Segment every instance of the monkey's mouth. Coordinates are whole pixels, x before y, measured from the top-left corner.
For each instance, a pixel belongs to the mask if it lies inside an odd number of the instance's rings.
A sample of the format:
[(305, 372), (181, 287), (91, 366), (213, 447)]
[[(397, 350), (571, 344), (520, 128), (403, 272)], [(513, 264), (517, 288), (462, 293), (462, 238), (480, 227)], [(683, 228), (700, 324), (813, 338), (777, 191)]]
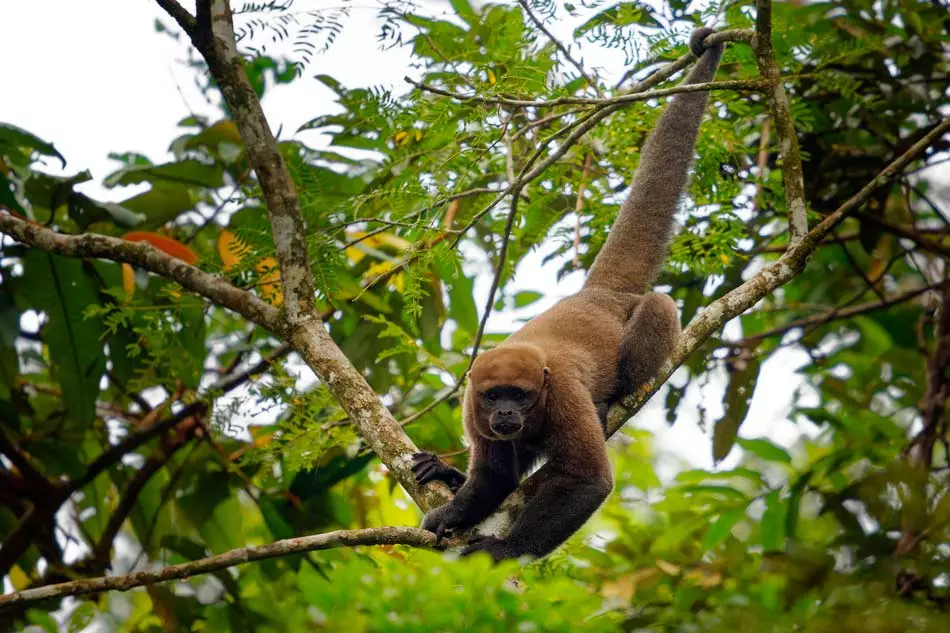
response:
[(514, 422), (500, 422), (490, 426), (492, 431), (492, 432), (501, 439), (507, 439), (519, 434), (523, 428), (521, 424)]

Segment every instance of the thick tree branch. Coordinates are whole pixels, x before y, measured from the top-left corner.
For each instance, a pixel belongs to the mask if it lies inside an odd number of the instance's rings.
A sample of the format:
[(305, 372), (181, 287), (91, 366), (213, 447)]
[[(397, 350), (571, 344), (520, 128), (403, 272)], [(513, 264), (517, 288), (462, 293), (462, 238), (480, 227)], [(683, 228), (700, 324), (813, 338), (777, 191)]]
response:
[(332, 340), (314, 306), (314, 288), (306, 245), (306, 231), (292, 177), (281, 155), (260, 103), (243, 68), (243, 60), (236, 46), (232, 15), (228, 0), (199, 0), (197, 5), (196, 28), (191, 36), (192, 42), (205, 59), (240, 133), (241, 139), (260, 184), (270, 220), (283, 289), (285, 310), (276, 331), (293, 345), (307, 364), (327, 386), (359, 428), (360, 433), (415, 501), (424, 509), (444, 502), (449, 493), (445, 487), (430, 486), (423, 490), (417, 485), (411, 471), (411, 456), (418, 450), (360, 373)]
[(270, 330), (276, 330), (279, 325), (277, 309), (248, 292), (235, 287), (226, 281), (159, 250), (144, 242), (131, 242), (117, 238), (91, 233), (76, 235), (65, 235), (8, 214), (0, 214), (0, 232), (26, 245), (67, 257), (100, 258), (131, 264), (172, 280), (184, 287)]
[(755, 50), (757, 62), (761, 76), (769, 83), (768, 98), (771, 114), (780, 148), (789, 228), (789, 247), (794, 246), (801, 242), (807, 232), (807, 212), (800, 152), (788, 100), (777, 63), (775, 59), (771, 36), (771, 0), (756, 0), (756, 27)]
[(313, 314), (315, 293), (306, 245), (306, 231), (292, 177), (282, 157), (259, 100), (243, 68), (243, 60), (236, 46), (231, 9), (227, 0), (203, 0), (198, 3), (197, 27), (191, 35), (192, 42), (203, 56), (221, 92), (238, 129), (249, 160), (258, 178), (269, 215), (284, 295), (287, 325), (293, 327)]
[(0, 595), (0, 612), (15, 605), (23, 605), (50, 599), (91, 594), (111, 590), (126, 591), (136, 587), (203, 574), (246, 563), (289, 555), (341, 547), (351, 547), (367, 545), (395, 545), (402, 544), (420, 547), (434, 548), (439, 546), (433, 533), (416, 528), (402, 527), (383, 527), (379, 528), (356, 530), (344, 530), (277, 541), (266, 545), (243, 547), (217, 555), (180, 564), (119, 576), (83, 579)]

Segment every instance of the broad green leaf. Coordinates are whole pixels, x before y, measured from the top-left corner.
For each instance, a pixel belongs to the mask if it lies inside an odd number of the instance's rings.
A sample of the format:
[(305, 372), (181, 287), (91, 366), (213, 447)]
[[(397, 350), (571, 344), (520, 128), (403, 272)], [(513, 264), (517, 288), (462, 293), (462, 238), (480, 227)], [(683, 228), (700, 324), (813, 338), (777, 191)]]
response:
[(84, 630), (91, 624), (97, 613), (97, 610), (94, 603), (90, 602), (81, 602), (71, 613), (68, 620), (68, 629), (69, 633), (78, 633)]
[(704, 536), (702, 543), (704, 549), (708, 551), (714, 549), (724, 542), (729, 535), (733, 526), (745, 516), (745, 508), (737, 508), (722, 513), (717, 517), (709, 527)]
[(723, 485), (713, 485), (708, 484), (704, 485), (688, 485), (678, 488), (681, 492), (689, 494), (707, 494), (729, 498), (733, 498), (741, 500), (747, 500), (747, 495), (739, 490)]
[(183, 161), (167, 163), (159, 165), (131, 165), (118, 170), (106, 177), (103, 181), (103, 185), (110, 188), (120, 185), (128, 185), (146, 182), (159, 186), (164, 185), (181, 185), (214, 189), (224, 185), (223, 170), (215, 165), (209, 165), (193, 159), (188, 159)]
[(780, 462), (787, 464), (791, 464), (791, 456), (785, 449), (776, 445), (769, 440), (764, 438), (758, 438), (750, 439), (738, 438), (736, 441), (742, 448), (751, 453), (766, 461)]
[(746, 417), (755, 388), (760, 368), (760, 363), (757, 357), (752, 357), (747, 360), (741, 361), (745, 365), (730, 375), (730, 380), (724, 395), (724, 416), (716, 422), (714, 429), (713, 448), (713, 456), (715, 463), (723, 460), (730, 452), (735, 442), (740, 426)]
[(791, 485), (789, 495), (786, 501), (787, 507), (785, 522), (785, 530), (787, 535), (790, 539), (794, 539), (798, 526), (802, 498), (813, 473), (809, 471), (797, 477)]
[(97, 286), (85, 270), (82, 260), (49, 254), (39, 250), (29, 250), (24, 258), (24, 274), (17, 282), (17, 291), (27, 298), (30, 306), (45, 313), (49, 320), (43, 330), (43, 338), (48, 347), (57, 380), (62, 388), (64, 402), (75, 421), (85, 426), (94, 418), (96, 400), (100, 390), (100, 379), (105, 368), (102, 340), (106, 330), (98, 318), (84, 318), (84, 310), (99, 303)]
[(43, 140), (21, 128), (8, 124), (0, 123), (0, 154), (7, 148), (27, 148), (34, 150), (43, 155), (57, 158), (62, 162), (62, 167), (66, 167), (66, 159), (55, 149), (54, 145)]
[(15, 188), (14, 183), (2, 173), (0, 173), (0, 205), (4, 206), (22, 215), (27, 215), (27, 212), (20, 203), (14, 192)]
[(119, 203), (122, 208), (146, 217), (146, 221), (138, 228), (147, 229), (157, 228), (176, 218), (183, 213), (194, 209), (199, 197), (185, 185), (155, 185), (149, 190), (126, 199)]

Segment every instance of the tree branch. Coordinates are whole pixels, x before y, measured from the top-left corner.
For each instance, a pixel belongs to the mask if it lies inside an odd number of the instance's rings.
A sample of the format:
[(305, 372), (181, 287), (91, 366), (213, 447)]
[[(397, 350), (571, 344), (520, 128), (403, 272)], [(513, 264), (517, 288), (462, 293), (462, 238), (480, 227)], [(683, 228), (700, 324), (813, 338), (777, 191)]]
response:
[(780, 335), (797, 328), (816, 327), (828, 323), (884, 309), (913, 299), (931, 290), (942, 288), (944, 282), (932, 285), (924, 286), (875, 301), (852, 306), (833, 308), (824, 313), (809, 317), (792, 320), (783, 325), (748, 336), (735, 345), (742, 346), (753, 344), (770, 337)]
[(157, 4), (176, 21), (176, 22), (189, 36), (193, 35), (197, 27), (195, 18), (175, 0), (156, 0)]
[(248, 292), (237, 288), (224, 280), (163, 252), (144, 242), (131, 242), (113, 237), (91, 233), (76, 235), (64, 235), (9, 214), (0, 214), (0, 232), (26, 245), (67, 257), (88, 258), (100, 258), (131, 264), (175, 281), (183, 287), (241, 315), (253, 322), (273, 331), (279, 326), (277, 309)]
[(29, 604), (54, 598), (92, 594), (111, 590), (126, 591), (136, 587), (203, 574), (250, 562), (295, 554), (341, 547), (352, 547), (366, 545), (395, 545), (402, 544), (420, 547), (434, 548), (453, 543), (444, 541), (440, 544), (433, 533), (421, 529), (405, 527), (382, 527), (372, 529), (344, 530), (277, 541), (266, 545), (244, 547), (194, 561), (118, 576), (83, 579), (0, 595), (0, 612), (15, 605)]
[[(488, 97), (477, 95), (464, 95), (416, 81), (407, 76), (403, 80), (420, 90), (464, 102), (470, 102), (488, 105), (498, 105), (521, 108), (532, 107), (538, 108), (568, 105), (580, 105), (601, 107), (662, 98), (680, 93), (684, 93), (717, 90), (761, 90), (769, 86), (768, 82), (761, 79), (729, 80), (692, 84), (685, 84), (649, 91), (640, 90), (606, 98), (562, 97), (549, 100), (526, 100), (501, 97)], [(666, 73), (660, 78), (655, 79), (660, 73), (650, 76), (651, 85), (655, 85), (674, 73)], [(689, 64), (679, 65), (675, 63), (666, 68), (674, 67), (679, 70)], [(690, 56), (684, 56), (687, 62), (691, 61)]]
[(190, 34), (192, 42), (203, 56), (221, 92), (238, 129), (249, 160), (257, 175), (266, 205), (272, 229), (285, 303), (287, 326), (292, 327), (313, 316), (315, 293), (306, 245), (306, 231), (292, 178), (281, 155), (258, 98), (243, 68), (241, 55), (236, 47), (231, 9), (227, 0), (202, 0), (198, 5), (197, 28)]
[(771, 115), (779, 142), (789, 226), (789, 247), (794, 246), (801, 242), (808, 230), (803, 174), (797, 136), (795, 131), (788, 100), (777, 63), (775, 59), (771, 36), (771, 0), (756, 0), (756, 27), (755, 50), (757, 62), (761, 76), (767, 80), (770, 88), (767, 92)]

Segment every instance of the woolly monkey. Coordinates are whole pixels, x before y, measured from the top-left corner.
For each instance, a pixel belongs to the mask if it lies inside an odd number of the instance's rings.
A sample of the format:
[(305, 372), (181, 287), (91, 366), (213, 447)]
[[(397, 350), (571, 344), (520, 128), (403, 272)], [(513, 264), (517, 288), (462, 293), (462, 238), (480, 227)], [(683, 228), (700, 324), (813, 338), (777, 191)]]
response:
[[(607, 407), (654, 376), (671, 352), (681, 329), (677, 309), (669, 296), (648, 292), (662, 265), (672, 232), (673, 216), (685, 185), (708, 92), (676, 93), (644, 147), (632, 187), (581, 291), (558, 302), (496, 347), (477, 356), (463, 400), (463, 420), (471, 448), (467, 477), (429, 453), (416, 454), (414, 468), (418, 482), (440, 480), (459, 490), (451, 502), (427, 513), (421, 526), (440, 535), (470, 529), (493, 513), (538, 459), (545, 458), (543, 483), (529, 500), (505, 539), (476, 536), (463, 551), (463, 556), (484, 550), (498, 560), (526, 555), (544, 557), (578, 530), (610, 494), (613, 484), (602, 422)], [(724, 46), (703, 44), (712, 30), (704, 27), (693, 32), (689, 49), (699, 58), (684, 82), (689, 84), (713, 80)]]

